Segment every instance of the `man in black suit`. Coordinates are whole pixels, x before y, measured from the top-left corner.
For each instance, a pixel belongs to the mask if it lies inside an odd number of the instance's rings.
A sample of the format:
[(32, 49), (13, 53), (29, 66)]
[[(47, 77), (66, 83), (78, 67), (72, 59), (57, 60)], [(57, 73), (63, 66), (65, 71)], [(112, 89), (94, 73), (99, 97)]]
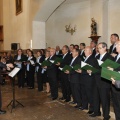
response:
[(84, 44), (86, 43), (80, 43), (80, 57), (84, 60), (85, 59), (85, 55), (84, 50), (86, 45)]
[[(51, 95), (52, 99), (53, 100), (57, 99), (58, 95), (58, 89), (57, 76), (57, 66), (55, 64), (51, 64), (53, 65), (47, 67), (46, 65), (44, 68), (47, 68), (47, 73), (50, 86), (51, 91)], [(55, 49), (53, 48), (50, 49), (50, 54), (49, 61), (55, 61), (56, 57), (55, 53)]]
[(70, 54), (72, 55), (72, 50), (74, 49), (75, 45), (74, 44), (70, 44), (69, 49)]
[[(120, 110), (120, 89), (119, 84), (120, 82), (118, 81), (114, 82), (116, 81), (112, 78), (112, 84), (113, 82), (112, 89), (112, 96), (113, 104), (115, 115), (116, 120), (120, 120), (120, 112), (119, 114)], [(116, 50), (118, 53), (118, 54), (114, 59), (114, 61), (120, 64), (120, 41), (119, 41), (117, 42), (116, 43)], [(114, 69), (116, 71), (120, 71), (120, 67), (116, 69)], [(114, 70), (112, 69), (110, 69), (112, 70)]]
[(99, 56), (98, 45), (96, 45), (96, 50), (95, 48), (96, 52), (95, 57), (96, 58)]
[[(67, 74), (62, 71), (60, 73), (61, 77), (61, 81), (62, 93), (63, 94), (62, 98), (59, 99), (62, 100), (66, 100), (64, 101), (69, 102), (71, 98), (70, 99), (71, 92), (70, 87), (70, 83), (68, 79), (68, 74)], [(70, 65), (70, 63), (72, 59), (71, 53), (70, 55), (69, 52), (69, 47), (66, 45), (64, 45), (62, 49), (63, 57), (62, 56), (63, 60), (62, 62), (57, 64), (57, 67), (58, 65), (61, 69), (62, 68), (66, 65)]]
[[(77, 108), (81, 107), (82, 103), (81, 97), (80, 82), (80, 74), (78, 73), (74, 70), (70, 71), (67, 71), (64, 73), (69, 74), (69, 78), (72, 92), (73, 101), (76, 101), (77, 105), (74, 107)], [(73, 66), (78, 64), (81, 65), (81, 58), (79, 56), (79, 49), (75, 49), (74, 47), (72, 54), (73, 58), (70, 64), (71, 67), (73, 67)]]
[(90, 46), (92, 49), (93, 50), (92, 55), (95, 56), (96, 54), (96, 48), (97, 42), (93, 40), (92, 40), (90, 44)]
[(17, 67), (21, 68), (17, 75), (18, 79), (18, 86), (19, 88), (23, 88), (24, 87), (25, 73), (25, 68), (26, 68), (23, 61), (27, 61), (25, 60), (27, 59), (25, 55), (23, 55), (22, 50), (23, 49), (18, 49), (18, 54), (14, 56), (14, 63)]
[(61, 51), (59, 46), (56, 46), (56, 56), (58, 57), (62, 57), (62, 51)]
[[(82, 110), (84, 109), (88, 109), (88, 104), (90, 105), (89, 108), (88, 114), (92, 114), (94, 109), (93, 98), (93, 92), (95, 84), (94, 73), (93, 75), (91, 70), (86, 70), (88, 71), (84, 70), (81, 70), (77, 72), (81, 73), (81, 84), (82, 100), (82, 107), (78, 108)], [(85, 48), (85, 54), (86, 58), (85, 58), (84, 62), (94, 67), (96, 67), (98, 65), (97, 61), (93, 55), (92, 54), (92, 48), (88, 46)]]
[[(2, 109), (2, 102), (1, 89), (1, 85), (0, 88), (0, 114), (5, 114), (7, 112), (3, 110)], [(0, 68), (4, 68), (10, 70), (10, 68), (13, 68), (13, 65), (11, 64), (6, 64), (6, 65), (0, 62)], [(2, 80), (1, 74), (1, 70), (0, 72), (0, 84)]]
[(112, 45), (110, 47), (109, 52), (113, 58), (114, 57), (117, 55), (116, 46), (116, 42), (119, 41), (119, 37), (118, 34), (114, 33), (113, 35), (112, 33), (110, 38)]
[[(110, 118), (109, 114), (110, 110), (110, 92), (111, 82), (100, 77), (101, 75), (101, 73), (97, 73), (95, 76), (95, 83), (96, 83), (94, 91), (94, 114), (90, 116), (92, 117), (99, 116), (101, 115), (100, 108), (100, 101), (102, 105), (102, 108), (104, 120), (109, 120)], [(98, 44), (98, 48), (100, 55), (96, 58), (99, 59), (101, 61), (105, 61), (107, 59), (112, 59), (112, 58), (108, 52), (107, 54), (107, 44), (103, 42), (102, 42)], [(101, 69), (100, 67), (99, 69)]]

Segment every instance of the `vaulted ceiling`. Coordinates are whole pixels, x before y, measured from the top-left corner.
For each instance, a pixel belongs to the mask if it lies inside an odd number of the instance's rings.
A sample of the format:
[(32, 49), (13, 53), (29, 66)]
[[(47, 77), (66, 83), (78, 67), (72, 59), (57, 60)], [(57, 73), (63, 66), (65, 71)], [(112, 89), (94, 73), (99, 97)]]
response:
[(87, 0), (44, 0), (43, 4), (39, 11), (37, 13), (35, 17), (34, 21), (40, 21), (44, 22), (47, 21), (52, 14), (53, 13), (56, 11), (59, 6), (66, 4), (70, 4), (78, 2), (89, 1)]

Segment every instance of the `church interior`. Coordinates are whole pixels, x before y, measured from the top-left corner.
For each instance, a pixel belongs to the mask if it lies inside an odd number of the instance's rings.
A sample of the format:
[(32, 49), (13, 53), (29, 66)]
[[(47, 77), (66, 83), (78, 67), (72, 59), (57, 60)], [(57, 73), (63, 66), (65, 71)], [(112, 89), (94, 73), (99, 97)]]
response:
[[(4, 54), (10, 53), (13, 59), (17, 53), (22, 50), (25, 56), (26, 54), (26, 50), (30, 49), (33, 53), (37, 62), (38, 51), (42, 49), (43, 51), (49, 48), (54, 51), (58, 45), (59, 49), (63, 51), (63, 46), (65, 45), (69, 46), (73, 45), (78, 45), (79, 49), (80, 43), (84, 43), (86, 46), (90, 46), (92, 40), (93, 41), (98, 44), (103, 42), (107, 44), (108, 52), (111, 45), (111, 34), (115, 33), (119, 35), (120, 29), (119, 25), (120, 23), (120, 0), (0, 0), (0, 53), (1, 59)], [(58, 99), (51, 99), (51, 95), (50, 91), (46, 92), (46, 84), (43, 79), (43, 90), (38, 91), (38, 78), (37, 73), (34, 73), (34, 87), (28, 89), (27, 83), (24, 84), (24, 87), (19, 85), (18, 78), (17, 74), (14, 79), (10, 79), (8, 75), (2, 75), (3, 79), (5, 79), (4, 83), (1, 83), (0, 87), (2, 102), (2, 109), (6, 110), (6, 114), (0, 114), (0, 120), (120, 120), (120, 118), (116, 118), (115, 115), (112, 99), (112, 96), (110, 96), (110, 105), (109, 118), (105, 118), (102, 108), (102, 104), (100, 104), (100, 115), (94, 117), (90, 117), (86, 109), (81, 110), (76, 108), (74, 104), (70, 104), (75, 97), (71, 97), (71, 101), (65, 101), (61, 99), (62, 95), (61, 83), (62, 82), (58, 81)], [(92, 22), (96, 23), (95, 30), (92, 26)], [(25, 72), (25, 76), (29, 75), (32, 79), (32, 75)], [(119, 92), (119, 100), (120, 98), (120, 90)], [(49, 67), (42, 69), (43, 70)], [(28, 64), (32, 64), (31, 62)], [(120, 102), (119, 105), (120, 108)]]

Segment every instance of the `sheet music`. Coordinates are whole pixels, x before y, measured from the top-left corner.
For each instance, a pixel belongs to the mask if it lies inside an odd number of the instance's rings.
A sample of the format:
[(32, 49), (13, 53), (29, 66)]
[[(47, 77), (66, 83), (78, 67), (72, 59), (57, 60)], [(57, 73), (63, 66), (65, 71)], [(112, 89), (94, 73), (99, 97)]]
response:
[(60, 70), (62, 71), (63, 68), (59, 67)]
[(81, 62), (81, 68), (87, 65), (88, 65), (92, 67), (94, 66), (91, 66), (91, 65), (86, 63), (82, 61)]
[(82, 61), (81, 62), (81, 68), (85, 66), (86, 65), (88, 64)]
[(20, 68), (16, 67), (8, 74), (10, 77), (13, 77), (19, 72)]
[(97, 59), (99, 66), (104, 62), (102, 61)]
[(41, 63), (38, 64), (41, 65)]
[(36, 63), (32, 60), (30, 60), (30, 63), (33, 65)]
[(54, 63), (54, 60), (48, 60), (52, 63)]

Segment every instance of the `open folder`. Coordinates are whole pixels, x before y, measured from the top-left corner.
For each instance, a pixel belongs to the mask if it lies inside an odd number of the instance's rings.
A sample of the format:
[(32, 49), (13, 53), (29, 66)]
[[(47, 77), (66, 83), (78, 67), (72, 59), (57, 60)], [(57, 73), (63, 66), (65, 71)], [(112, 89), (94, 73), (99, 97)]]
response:
[(45, 67), (43, 66), (51, 66), (52, 63), (49, 61), (43, 61), (41, 65), (41, 66)]
[(107, 59), (107, 61), (106, 59), (102, 65), (101, 63), (101, 67), (103, 67), (107, 68), (108, 67), (116, 69), (116, 68), (120, 67), (120, 64), (109, 59)]
[(72, 67), (68, 65), (65, 65), (62, 70), (62, 71), (66, 72), (64, 71), (71, 71), (72, 69)]
[(64, 60), (61, 58), (57, 57), (54, 62), (54, 64), (60, 63)]
[(105, 78), (106, 80), (110, 80), (111, 82), (111, 78), (114, 78), (116, 80), (120, 80), (120, 73), (115, 71), (108, 70), (108, 69), (103, 67), (101, 73), (101, 77)]
[(81, 69), (81, 68), (80, 64), (77, 64), (73, 66), (74, 71), (75, 70), (77, 70)]
[(99, 71), (99, 70), (88, 64), (84, 62), (81, 62), (81, 66), (83, 70), (91, 70), (93, 74), (94, 73), (95, 73)]
[(8, 75), (13, 78), (18, 72), (19, 72), (20, 68), (16, 67), (8, 74)]

